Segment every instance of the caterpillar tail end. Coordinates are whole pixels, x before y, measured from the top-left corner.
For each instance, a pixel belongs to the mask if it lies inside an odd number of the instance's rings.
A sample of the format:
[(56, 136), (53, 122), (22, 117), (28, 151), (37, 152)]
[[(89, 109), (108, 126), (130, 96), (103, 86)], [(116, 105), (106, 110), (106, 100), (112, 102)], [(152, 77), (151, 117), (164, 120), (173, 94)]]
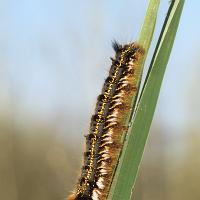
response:
[(74, 194), (72, 194), (68, 196), (66, 200), (76, 200), (76, 195)]

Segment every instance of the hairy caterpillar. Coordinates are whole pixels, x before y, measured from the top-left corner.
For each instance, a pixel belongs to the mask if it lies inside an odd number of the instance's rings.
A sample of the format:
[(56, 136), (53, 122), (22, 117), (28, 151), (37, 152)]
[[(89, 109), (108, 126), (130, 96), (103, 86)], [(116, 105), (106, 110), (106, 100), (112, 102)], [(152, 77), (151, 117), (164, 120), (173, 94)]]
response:
[(84, 161), (80, 178), (75, 191), (68, 198), (68, 200), (106, 200), (116, 165), (117, 164), (122, 147), (122, 135), (127, 131), (127, 126), (124, 119), (128, 112), (131, 112), (131, 101), (133, 96), (136, 95), (138, 78), (139, 78), (140, 64), (144, 54), (144, 50), (139, 44), (132, 43), (124, 45), (120, 45), (116, 42), (114, 42), (113, 47), (116, 53), (115, 58), (111, 58), (112, 64), (107, 78), (103, 86), (102, 93), (98, 96), (94, 115), (92, 116), (88, 135), (86, 137), (86, 149), (84, 155)]

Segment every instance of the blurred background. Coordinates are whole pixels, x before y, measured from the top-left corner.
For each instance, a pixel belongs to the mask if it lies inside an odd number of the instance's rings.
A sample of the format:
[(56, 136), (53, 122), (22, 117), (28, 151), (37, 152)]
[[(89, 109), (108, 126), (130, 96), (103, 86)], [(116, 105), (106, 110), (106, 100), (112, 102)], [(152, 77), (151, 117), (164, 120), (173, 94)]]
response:
[[(90, 117), (93, 112), (97, 95), (100, 93), (103, 82), (108, 73), (110, 62), (109, 57), (114, 55), (110, 42), (115, 39), (121, 43), (126, 43), (137, 39), (145, 13), (148, 1), (130, 0), (121, 1), (111, 0), (107, 1), (81, 0), (70, 1), (36, 0), (0, 0), (0, 7), (0, 161), (0, 199), (7, 200), (58, 200), (64, 199), (72, 189), (77, 180), (81, 165), (83, 148), (85, 141), (83, 135), (87, 133)], [(196, 1), (186, 1), (174, 46), (169, 62), (162, 87), (156, 111), (138, 177), (134, 193), (133, 200), (200, 200), (200, 181), (200, 157), (198, 153), (200, 149), (200, 110), (199, 106), (200, 98), (199, 84), (200, 44), (199, 10), (200, 2)], [(150, 56), (155, 45), (169, 4), (169, 0), (162, 0)], [(148, 57), (147, 68), (150, 60)]]

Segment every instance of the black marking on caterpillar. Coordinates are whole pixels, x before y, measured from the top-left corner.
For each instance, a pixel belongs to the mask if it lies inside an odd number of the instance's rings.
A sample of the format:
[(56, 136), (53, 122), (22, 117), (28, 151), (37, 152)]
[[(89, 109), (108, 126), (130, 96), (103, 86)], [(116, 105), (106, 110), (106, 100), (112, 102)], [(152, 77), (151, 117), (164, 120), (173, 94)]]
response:
[(122, 136), (126, 131), (128, 127), (125, 123), (124, 118), (127, 114), (127, 112), (131, 112), (131, 98), (136, 95), (137, 89), (137, 82), (139, 77), (140, 63), (144, 54), (143, 48), (137, 44), (133, 43), (121, 46), (117, 42), (113, 42), (113, 47), (116, 53), (115, 58), (111, 58), (112, 62), (108, 77), (106, 79), (102, 89), (102, 93), (98, 96), (94, 115), (92, 116), (91, 120), (89, 133), (86, 137), (86, 149), (84, 155), (84, 161), (80, 178), (75, 191), (68, 198), (68, 200), (105, 200), (108, 194), (113, 175), (122, 147), (122, 141), (121, 143)]

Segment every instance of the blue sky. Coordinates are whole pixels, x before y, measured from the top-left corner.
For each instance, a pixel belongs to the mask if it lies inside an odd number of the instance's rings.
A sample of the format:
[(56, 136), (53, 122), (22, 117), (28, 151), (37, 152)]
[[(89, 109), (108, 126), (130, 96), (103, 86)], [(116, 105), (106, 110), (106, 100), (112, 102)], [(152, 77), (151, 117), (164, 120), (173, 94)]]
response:
[[(86, 119), (82, 121), (82, 127), (86, 127), (85, 123), (88, 123), (90, 116), (93, 111), (97, 95), (99, 94), (104, 79), (107, 75), (110, 63), (109, 58), (114, 53), (111, 47), (111, 42), (114, 38), (120, 42), (124, 43), (136, 40), (143, 20), (148, 0), (142, 1), (130, 0), (120, 1), (112, 0), (108, 1), (80, 0), (71, 1), (21, 0), (17, 1), (11, 0), (1, 0), (0, 5), (0, 45), (1, 71), (0, 102), (2, 106), (1, 110), (7, 111), (12, 108), (14, 114), (23, 119), (25, 116), (32, 119), (43, 120), (49, 119), (58, 112), (66, 112), (68, 117), (75, 120), (81, 115)], [(199, 10), (200, 2), (196, 0), (192, 1), (186, 1), (178, 32), (163, 84), (156, 113), (155, 119), (162, 122), (168, 126), (178, 129), (183, 127), (188, 118), (186, 115), (189, 111), (191, 115), (192, 121), (198, 122), (199, 115), (189, 109), (190, 105), (188, 95), (193, 85), (198, 78), (199, 67), (198, 69), (199, 60), (198, 53), (200, 49), (200, 28), (199, 24), (200, 14)], [(161, 4), (155, 36), (153, 45), (154, 45), (162, 23), (167, 12), (168, 0), (163, 0)], [(191, 100), (192, 104), (198, 106), (198, 102), (192, 100), (199, 99), (199, 92), (197, 87), (197, 91), (192, 93)]]

